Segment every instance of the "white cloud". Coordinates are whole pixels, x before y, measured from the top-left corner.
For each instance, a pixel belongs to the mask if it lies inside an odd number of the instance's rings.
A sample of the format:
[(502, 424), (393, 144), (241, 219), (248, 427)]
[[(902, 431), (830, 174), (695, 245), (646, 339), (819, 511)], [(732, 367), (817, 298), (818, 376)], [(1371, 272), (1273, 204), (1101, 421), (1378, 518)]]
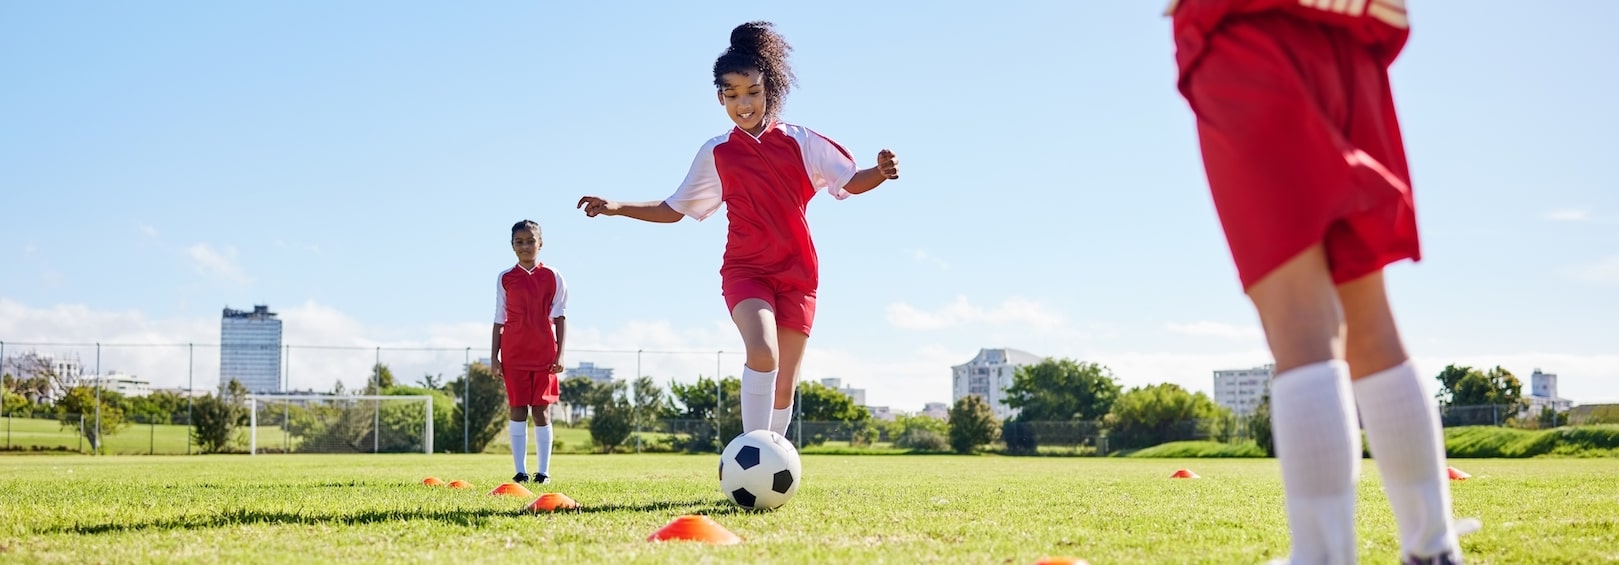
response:
[(155, 239), (159, 237), (159, 232), (155, 227), (145, 224), (141, 224), (136, 227), (140, 232), (142, 234), (148, 238)]
[(1050, 330), (1063, 326), (1063, 319), (1039, 303), (1016, 297), (1006, 299), (999, 307), (988, 309), (970, 304), (966, 296), (958, 296), (956, 300), (933, 311), (924, 311), (904, 303), (890, 304), (886, 310), (886, 318), (891, 325), (899, 328), (913, 330), (940, 330), (970, 324), (996, 325), (1025, 324), (1036, 328)]
[(1166, 327), (1168, 331), (1179, 334), (1202, 337), (1215, 337), (1230, 340), (1251, 340), (1263, 338), (1263, 332), (1259, 327), (1250, 325), (1240, 325), (1209, 321), (1199, 321), (1188, 323), (1168, 323)]
[(234, 247), (226, 246), (222, 252), (217, 250), (206, 244), (198, 243), (186, 249), (186, 253), (194, 262), (198, 272), (216, 275), (238, 284), (247, 284), (251, 280), (236, 263), (237, 252)]
[(1590, 220), (1589, 215), (1587, 210), (1579, 209), (1560, 209), (1545, 214), (1544, 218), (1551, 221), (1564, 222), (1576, 222)]
[(37, 252), (37, 246), (32, 243), (27, 243), (22, 247), (22, 251), (23, 255), (27, 256), (31, 256)]
[(1619, 255), (1612, 255), (1605, 258), (1590, 262), (1573, 266), (1567, 269), (1568, 274), (1573, 278), (1582, 282), (1597, 284), (1619, 284)]

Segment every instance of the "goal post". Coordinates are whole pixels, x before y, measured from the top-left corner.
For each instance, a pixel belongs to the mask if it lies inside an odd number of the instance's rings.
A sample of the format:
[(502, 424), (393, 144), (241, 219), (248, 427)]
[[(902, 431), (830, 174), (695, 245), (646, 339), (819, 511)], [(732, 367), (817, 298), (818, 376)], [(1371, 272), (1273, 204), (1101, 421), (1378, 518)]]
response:
[(418, 452), (432, 454), (434, 447), (434, 398), (427, 395), (385, 395), (253, 394), (247, 396), (249, 416), (249, 453), (254, 456), (261, 452), (334, 453), (383, 453)]

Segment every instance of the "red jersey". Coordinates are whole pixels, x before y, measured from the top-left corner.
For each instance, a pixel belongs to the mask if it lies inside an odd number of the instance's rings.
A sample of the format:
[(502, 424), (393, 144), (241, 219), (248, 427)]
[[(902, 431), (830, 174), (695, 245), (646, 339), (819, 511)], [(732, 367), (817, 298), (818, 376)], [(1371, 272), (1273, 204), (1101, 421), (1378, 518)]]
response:
[(678, 212), (701, 221), (716, 211), (723, 201), (727, 209), (728, 234), (721, 274), (724, 281), (752, 278), (772, 279), (786, 288), (811, 291), (818, 286), (818, 261), (805, 214), (808, 201), (822, 188), (839, 200), (850, 196), (844, 188), (858, 170), (855, 162), (846, 150), (831, 140), (804, 127), (777, 122), (766, 128), (758, 138), (738, 128), (708, 141), (699, 151), (684, 182), (665, 202)]
[(1177, 61), (1182, 81), (1203, 54), (1208, 38), (1226, 18), (1275, 10), (1308, 20), (1342, 28), (1357, 40), (1372, 47), (1378, 60), (1386, 66), (1392, 63), (1401, 51), (1409, 35), (1409, 25), (1404, 0), (1173, 0), (1167, 12), (1173, 16), (1174, 37), (1177, 47)]
[(537, 263), (533, 270), (526, 270), (518, 265), (501, 272), (497, 279), (496, 310), (494, 323), (503, 325), (500, 343), (500, 361), (504, 371), (548, 371), (558, 357), (557, 344), (553, 320), (564, 316), (567, 293), (563, 279), (554, 268)]

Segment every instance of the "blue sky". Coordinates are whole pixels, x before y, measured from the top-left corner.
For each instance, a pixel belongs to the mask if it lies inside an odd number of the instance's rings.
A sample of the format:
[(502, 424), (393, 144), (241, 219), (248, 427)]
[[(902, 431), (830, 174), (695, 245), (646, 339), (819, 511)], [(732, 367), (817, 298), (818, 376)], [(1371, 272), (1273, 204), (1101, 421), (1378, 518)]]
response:
[[(586, 360), (634, 373), (635, 351), (740, 351), (717, 289), (724, 221), (650, 225), (619, 218), (586, 219), (571, 207), (581, 194), (650, 201), (670, 195), (702, 142), (730, 127), (713, 93), (709, 68), (736, 23), (770, 19), (793, 45), (798, 83), (783, 116), (840, 140), (868, 167), (882, 147), (900, 155), (903, 179), (844, 202), (820, 197), (809, 208), (822, 266), (821, 306), (804, 373), (867, 389), (869, 402), (909, 410), (950, 398), (949, 365), (968, 361), (980, 347), (1005, 346), (1108, 364), (1128, 386), (1168, 381), (1207, 391), (1211, 371), (1268, 362), (1254, 314), (1240, 291), (1205, 186), (1190, 113), (1175, 90), (1171, 40), (1157, 2), (1017, 2), (912, 8), (851, 2), (803, 4), (483, 3), (469, 7), (420, 2), (144, 3), (0, 3), (0, 339), (9, 342), (217, 343), (220, 309), (264, 303), (283, 315), (291, 345), (471, 348), (474, 357), (487, 355), (494, 275), (512, 262), (507, 227), (525, 217), (544, 226), (542, 260), (561, 269), (570, 286), (571, 365)], [(1503, 2), (1413, 3), (1414, 37), (1392, 72), (1412, 166), (1426, 260), (1389, 269), (1392, 294), (1408, 345), (1425, 371), (1453, 362), (1504, 366), (1525, 378), (1536, 367), (1561, 375), (1562, 395), (1586, 402), (1619, 400), (1619, 155), (1615, 20), (1619, 4), (1550, 3), (1530, 11)], [(289, 371), (294, 386), (328, 388), (336, 378), (359, 384), (374, 351), (295, 350)], [(170, 386), (186, 379), (186, 355), (177, 348), (107, 348), (102, 363)], [(642, 371), (664, 380), (714, 373), (715, 353), (643, 354)], [(383, 352), (402, 377), (454, 370), (466, 352)], [(195, 356), (199, 387), (217, 375), (217, 349)], [(723, 353), (719, 368), (734, 375), (742, 358)]]

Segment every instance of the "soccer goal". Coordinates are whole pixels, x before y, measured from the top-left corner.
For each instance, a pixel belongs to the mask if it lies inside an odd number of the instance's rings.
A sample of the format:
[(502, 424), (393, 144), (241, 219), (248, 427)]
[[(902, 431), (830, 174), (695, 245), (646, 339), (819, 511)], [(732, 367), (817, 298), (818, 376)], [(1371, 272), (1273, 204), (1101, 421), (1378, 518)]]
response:
[(433, 453), (434, 417), (432, 396), (339, 395), (248, 395), (250, 454), (267, 453)]

